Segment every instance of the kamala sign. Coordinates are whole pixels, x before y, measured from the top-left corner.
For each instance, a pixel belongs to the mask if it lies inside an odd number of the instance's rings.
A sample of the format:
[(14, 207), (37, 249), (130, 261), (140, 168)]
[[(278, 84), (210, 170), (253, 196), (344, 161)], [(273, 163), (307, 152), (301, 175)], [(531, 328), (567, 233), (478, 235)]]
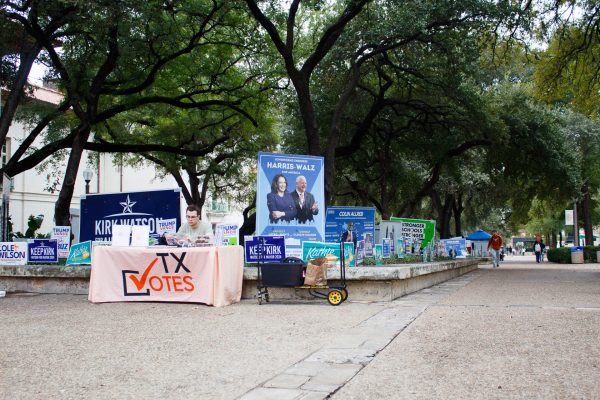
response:
[(286, 246), (286, 255), (300, 257), (302, 251), (301, 242), (306, 241), (323, 241), (325, 236), (324, 157), (269, 153), (259, 152), (258, 158), (256, 213), (256, 231), (258, 235), (285, 236)]
[(175, 189), (151, 191), (120, 193), (83, 195), (81, 199), (81, 211), (80, 242), (91, 240), (96, 241), (111, 241), (113, 225), (127, 225), (131, 226), (144, 225), (149, 227), (150, 236), (156, 239), (164, 229), (162, 221), (168, 221), (172, 224), (174, 218), (176, 227), (181, 225), (180, 209), (180, 188)]

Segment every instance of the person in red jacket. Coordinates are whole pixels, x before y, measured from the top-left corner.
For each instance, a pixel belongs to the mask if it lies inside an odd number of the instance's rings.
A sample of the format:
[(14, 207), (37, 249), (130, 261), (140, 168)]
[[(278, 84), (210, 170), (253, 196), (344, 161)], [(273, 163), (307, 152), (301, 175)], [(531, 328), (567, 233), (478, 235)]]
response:
[(492, 235), (488, 241), (487, 249), (492, 254), (492, 260), (493, 268), (497, 268), (499, 266), (500, 254), (503, 242), (502, 237), (498, 234), (496, 230), (492, 230)]

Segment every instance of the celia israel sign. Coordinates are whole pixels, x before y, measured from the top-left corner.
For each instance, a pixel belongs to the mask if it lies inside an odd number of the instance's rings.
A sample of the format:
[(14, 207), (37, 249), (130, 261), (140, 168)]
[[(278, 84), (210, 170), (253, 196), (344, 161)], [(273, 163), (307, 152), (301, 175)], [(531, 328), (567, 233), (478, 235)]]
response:
[(180, 208), (180, 188), (175, 189), (151, 191), (120, 193), (100, 194), (85, 195), (81, 197), (81, 214), (80, 237), (81, 242), (89, 240), (96, 241), (111, 241), (113, 225), (144, 225), (149, 227), (150, 237), (158, 238), (161, 227), (161, 221), (175, 219), (177, 227), (181, 225)]

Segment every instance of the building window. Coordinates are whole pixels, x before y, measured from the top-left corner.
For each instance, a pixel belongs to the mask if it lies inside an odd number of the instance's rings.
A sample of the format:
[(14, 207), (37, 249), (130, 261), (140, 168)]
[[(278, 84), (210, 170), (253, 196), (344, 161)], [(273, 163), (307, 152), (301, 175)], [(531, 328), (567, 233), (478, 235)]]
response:
[(6, 164), (8, 160), (10, 151), (10, 138), (5, 138), (5, 140), (2, 146), (1, 155), (1, 165), (3, 168)]

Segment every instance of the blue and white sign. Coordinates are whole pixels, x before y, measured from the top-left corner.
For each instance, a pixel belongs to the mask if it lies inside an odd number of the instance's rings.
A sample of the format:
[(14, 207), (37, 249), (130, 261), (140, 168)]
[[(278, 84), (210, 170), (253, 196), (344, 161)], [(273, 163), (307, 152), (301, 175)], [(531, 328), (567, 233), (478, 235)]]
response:
[(466, 244), (466, 239), (462, 238), (456, 238), (452, 239), (446, 239), (440, 240), (445, 250), (446, 255), (450, 256), (451, 252), (454, 257), (459, 258), (465, 258), (467, 253)]
[(258, 156), (258, 163), (256, 221), (258, 235), (285, 236), (287, 256), (301, 256), (303, 241), (323, 241), (325, 236), (324, 171), (324, 157), (267, 153), (260, 152)]
[[(245, 257), (246, 263), (256, 263), (260, 261), (263, 262), (280, 262), (286, 257), (285, 238), (282, 236), (245, 236)], [(262, 256), (260, 253), (260, 244), (264, 244)]]
[(112, 225), (145, 225), (149, 227), (150, 236), (157, 239), (161, 230), (159, 221), (175, 219), (177, 228), (181, 225), (180, 204), (180, 188), (175, 189), (137, 192), (82, 195), (81, 200), (80, 241), (110, 241), (112, 236)]
[(383, 238), (382, 243), (382, 257), (385, 258), (390, 258), (391, 256), (392, 251), (391, 248), (391, 239), (387, 238)]
[(58, 243), (58, 258), (67, 258), (69, 253), (70, 246), (70, 242), (71, 226), (53, 226), (51, 234), (51, 239), (56, 239)]
[(57, 240), (53, 239), (30, 239), (28, 242), (28, 263), (58, 263), (58, 244)]
[(343, 233), (347, 231), (348, 223), (352, 221), (353, 227), (353, 231), (357, 236), (357, 240), (365, 240), (365, 250), (367, 256), (372, 256), (373, 243), (375, 236), (375, 208), (371, 207), (342, 207), (334, 206), (327, 208), (327, 215), (325, 229), (325, 238), (327, 242), (340, 242)]
[(27, 243), (21, 242), (0, 242), (0, 265), (25, 265), (27, 262)]

